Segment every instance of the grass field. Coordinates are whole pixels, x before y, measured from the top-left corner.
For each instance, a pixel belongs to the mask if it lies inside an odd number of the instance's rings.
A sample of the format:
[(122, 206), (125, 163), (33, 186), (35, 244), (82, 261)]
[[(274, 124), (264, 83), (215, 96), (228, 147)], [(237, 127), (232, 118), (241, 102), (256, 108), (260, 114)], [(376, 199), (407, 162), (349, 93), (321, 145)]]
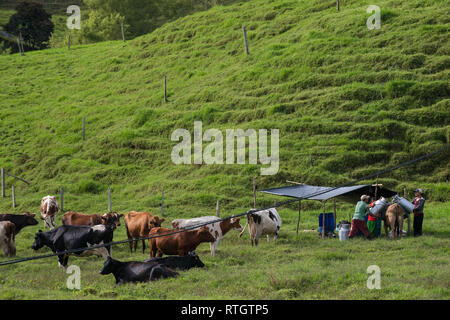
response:
[[(7, 198), (0, 198), (0, 212), (21, 213), (26, 211), (37, 212), (43, 196), (65, 190), (65, 209), (88, 213), (105, 213), (107, 206), (106, 189), (111, 186), (113, 210), (125, 213), (133, 209), (158, 212), (163, 190), (165, 211), (170, 219), (214, 214), (217, 199), (223, 216), (248, 210), (252, 204), (252, 182), (255, 177), (259, 189), (285, 185), (287, 180), (302, 181), (308, 184), (335, 186), (399, 164), (435, 150), (449, 143), (450, 112), (449, 73), (450, 59), (448, 1), (379, 0), (383, 25), (380, 30), (367, 30), (367, 4), (354, 0), (345, 1), (338, 12), (333, 1), (253, 0), (228, 6), (217, 6), (164, 25), (151, 33), (127, 42), (115, 41), (30, 52), (24, 55), (0, 55), (0, 167), (32, 183), (28, 185), (7, 177)], [(239, 240), (232, 233), (224, 240), (215, 259), (207, 256), (208, 245), (201, 245), (199, 252), (209, 269), (185, 272), (179, 278), (149, 285), (130, 285), (114, 289), (112, 278), (98, 275), (102, 262), (95, 258), (78, 260), (83, 271), (82, 291), (65, 290), (66, 275), (58, 271), (56, 259), (41, 260), (1, 269), (0, 298), (334, 298), (408, 298), (448, 299), (448, 220), (450, 211), (449, 150), (437, 156), (379, 177), (380, 183), (401, 193), (405, 186), (410, 199), (415, 188), (423, 187), (427, 201), (424, 226), (425, 236), (419, 239), (340, 242), (336, 240), (319, 240), (315, 233), (303, 233), (297, 240), (295, 236), (296, 213), (294, 205), (280, 211), (285, 222), (280, 240), (275, 250), (265, 243), (256, 249), (250, 247), (248, 237)], [(169, 156), (176, 143), (170, 140), (173, 130), (183, 127), (192, 133), (195, 120), (203, 121), (203, 129), (280, 129), (280, 170), (275, 176), (260, 176), (260, 165), (175, 165)], [(383, 273), (382, 290), (369, 291), (365, 286), (366, 267), (378, 263)], [(321, 203), (304, 200), (304, 229), (315, 227)], [(19, 256), (28, 256), (36, 227), (24, 230), (18, 237)], [(140, 253), (130, 257), (124, 245), (112, 251), (116, 258), (142, 260)], [(338, 210), (346, 219), (354, 208), (338, 201)], [(274, 197), (258, 195), (258, 207), (273, 204)], [(243, 24), (247, 30), (250, 55), (245, 55), (242, 31)], [(12, 209), (10, 195), (13, 182), (16, 187), (17, 207)], [(163, 75), (168, 79), (168, 103), (163, 102)], [(64, 30), (65, 18), (55, 17), (57, 30)], [(86, 141), (82, 141), (81, 128), (83, 115), (86, 119)], [(125, 239), (123, 225), (114, 239)]]
[[(197, 251), (202, 260), (207, 265), (205, 269), (193, 269), (180, 273), (178, 278), (157, 281), (150, 284), (128, 284), (116, 287), (113, 275), (103, 276), (98, 273), (103, 265), (102, 259), (97, 257), (81, 258), (69, 257), (69, 265), (74, 264), (81, 268), (81, 290), (70, 290), (65, 286), (69, 275), (58, 269), (56, 257), (1, 267), (0, 278), (0, 299), (222, 299), (435, 299), (450, 299), (449, 263), (450, 233), (448, 215), (449, 205), (435, 203), (425, 205), (424, 236), (419, 238), (409, 237), (398, 240), (382, 238), (370, 241), (360, 238), (344, 242), (334, 239), (319, 239), (317, 232), (302, 232), (296, 237), (297, 214), (295, 210), (279, 209), (283, 222), (278, 242), (269, 244), (262, 238), (258, 247), (251, 247), (248, 232), (239, 240), (237, 231), (231, 231), (220, 244), (215, 258), (210, 257), (208, 244), (201, 244)], [(46, 248), (34, 253), (31, 247), (36, 230), (43, 227), (41, 221), (39, 226), (27, 227), (17, 236), (18, 258), (51, 252)], [(148, 257), (148, 243), (146, 254), (142, 254), (140, 243), (137, 253), (130, 254), (127, 244), (114, 247), (112, 253), (114, 258), (124, 261), (142, 261)], [(366, 271), (369, 265), (378, 265), (381, 270), (381, 289), (369, 290), (365, 284), (369, 275)], [(317, 211), (302, 212), (301, 231), (317, 227)], [(123, 223), (115, 233), (114, 241), (127, 239)], [(349, 208), (338, 213), (338, 220), (343, 218), (353, 209)], [(178, 216), (170, 214), (168, 221)]]

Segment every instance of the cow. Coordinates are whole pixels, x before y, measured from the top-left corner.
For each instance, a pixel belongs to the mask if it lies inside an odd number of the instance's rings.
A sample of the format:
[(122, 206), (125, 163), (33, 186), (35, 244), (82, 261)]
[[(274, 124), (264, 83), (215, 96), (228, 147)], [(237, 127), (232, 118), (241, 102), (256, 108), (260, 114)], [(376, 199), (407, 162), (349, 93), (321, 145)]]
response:
[(143, 262), (149, 262), (158, 263), (164, 265), (169, 268), (174, 269), (187, 270), (191, 268), (197, 267), (201, 268), (206, 267), (195, 252), (192, 252), (185, 256), (171, 256), (162, 258), (160, 257), (156, 257), (148, 259)]
[[(212, 256), (215, 257), (215, 252), (217, 249), (220, 240), (224, 237), (226, 233), (232, 229), (240, 231), (244, 230), (240, 224), (240, 218), (231, 218), (209, 224), (206, 225), (206, 226), (215, 240), (210, 243), (210, 251)], [(189, 219), (177, 219), (172, 221), (172, 228), (189, 228), (207, 223), (213, 221), (217, 221), (219, 218), (215, 216), (206, 216), (202, 217)], [(200, 228), (198, 227), (192, 230)]]
[(149, 239), (150, 253), (150, 258), (156, 257), (157, 252), (160, 258), (163, 254), (184, 256), (195, 250), (200, 243), (205, 242), (212, 242), (216, 240), (214, 238), (206, 227), (202, 227), (197, 230), (189, 230), (167, 235), (163, 235), (166, 234), (182, 230), (180, 229), (171, 230), (166, 228), (156, 227), (151, 230), (149, 236), (157, 236), (161, 233), (163, 236), (152, 238)]
[(96, 214), (84, 214), (70, 211), (63, 214), (62, 221), (63, 225), (83, 225), (87, 226), (102, 225), (112, 225), (114, 228), (120, 226), (120, 218), (123, 217), (123, 214), (117, 214), (117, 212), (110, 213), (106, 213), (102, 215)]
[(239, 235), (240, 238), (248, 224), (249, 226), (249, 231), (251, 239), (251, 244), (257, 246), (260, 235), (267, 235), (267, 239), (270, 244), (270, 236), (273, 235), (273, 239), (275, 243), (279, 233), (282, 222), (281, 218), (275, 208), (271, 208), (267, 210), (257, 211), (254, 209), (252, 209), (247, 212), (247, 223), (242, 231)]
[(44, 222), (44, 228), (45, 230), (48, 226), (50, 230), (51, 230), (55, 228), (55, 222), (54, 224), (55, 217), (58, 212), (58, 204), (55, 196), (50, 196), (48, 195), (42, 199), (40, 208), (41, 218)]
[(386, 236), (388, 236), (388, 226), (391, 230), (392, 234), (392, 237), (394, 240), (397, 234), (396, 226), (398, 226), (398, 230), (400, 230), (400, 237), (403, 229), (403, 221), (405, 214), (406, 214), (404, 209), (402, 208), (400, 204), (396, 203), (394, 203), (387, 208), (386, 212), (386, 216), (384, 222), (384, 227)]
[(27, 226), (29, 226), (38, 225), (38, 221), (34, 218), (36, 214), (32, 214), (28, 212), (26, 212), (22, 215), (10, 214), (0, 214), (0, 221), (9, 221), (15, 224), (15, 237), (20, 231), (20, 230)]
[[(64, 252), (62, 251), (80, 249), (112, 242), (114, 228), (109, 225), (81, 226), (74, 226), (62, 225), (57, 228), (46, 232), (39, 231), (35, 235), (34, 242), (32, 246), (32, 250), (38, 250), (44, 246), (48, 247), (55, 253)], [(97, 249), (84, 250), (72, 253), (68, 253), (58, 255), (58, 264), (60, 268), (66, 268), (68, 261), (70, 255), (84, 256), (95, 255), (103, 257), (105, 259), (111, 255), (111, 246), (96, 248)]]
[[(140, 212), (132, 211), (126, 215), (124, 219), (127, 233), (128, 240), (137, 239), (147, 237), (151, 229), (155, 227), (161, 227), (161, 224), (166, 220), (164, 218), (160, 218), (156, 216), (152, 216), (149, 212)], [(134, 240), (134, 251), (136, 252), (137, 248), (138, 240)], [(142, 248), (144, 254), (145, 252), (145, 240), (142, 240)], [(130, 248), (130, 252), (132, 252), (133, 241), (130, 241), (129, 244)]]
[(10, 256), (15, 256), (16, 252), (16, 249), (14, 241), (16, 229), (16, 227), (14, 223), (9, 221), (0, 221), (0, 244), (3, 249), (3, 253), (5, 257)]
[(105, 261), (102, 269), (99, 273), (103, 275), (113, 274), (117, 285), (123, 284), (129, 282), (148, 282), (163, 278), (175, 277), (179, 274), (164, 265), (152, 262), (136, 262), (138, 261), (122, 262), (114, 259), (109, 256)]

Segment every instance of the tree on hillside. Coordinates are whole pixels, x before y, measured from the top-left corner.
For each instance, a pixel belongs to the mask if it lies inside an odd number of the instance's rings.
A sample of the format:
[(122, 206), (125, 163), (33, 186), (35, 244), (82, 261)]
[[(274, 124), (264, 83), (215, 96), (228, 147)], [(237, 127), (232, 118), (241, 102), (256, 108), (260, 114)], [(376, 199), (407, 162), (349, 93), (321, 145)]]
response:
[(84, 4), (89, 8), (89, 18), (83, 23), (82, 32), (86, 41), (116, 40), (121, 39), (120, 23), (124, 23), (126, 28), (127, 39), (152, 32), (156, 28), (167, 22), (194, 12), (208, 9), (215, 5), (227, 4), (247, 0), (144, 0), (83, 0)]
[[(40, 3), (33, 1), (22, 0), (17, 3), (15, 7), (16, 13), (11, 16), (8, 23), (3, 26), (3, 30), (18, 37), (21, 32), (24, 43), (24, 47), (25, 51), (38, 50), (46, 48), (52, 32), (53, 32), (54, 26), (51, 20), (51, 15), (47, 13)], [(11, 53), (19, 52), (17, 42), (3, 39), (0, 43), (3, 42), (3, 46), (5, 49), (10, 48)]]

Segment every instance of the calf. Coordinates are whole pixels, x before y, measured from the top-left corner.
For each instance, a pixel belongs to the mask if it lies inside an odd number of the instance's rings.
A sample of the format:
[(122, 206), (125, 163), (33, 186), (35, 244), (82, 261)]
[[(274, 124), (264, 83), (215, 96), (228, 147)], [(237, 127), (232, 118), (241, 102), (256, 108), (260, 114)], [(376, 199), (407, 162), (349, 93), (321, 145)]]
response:
[(196, 253), (190, 253), (185, 256), (173, 256), (161, 258), (162, 257), (156, 257), (148, 259), (143, 262), (149, 262), (158, 263), (166, 266), (172, 269), (176, 269), (187, 270), (191, 268), (198, 267), (202, 268), (205, 266)]
[(102, 215), (96, 214), (84, 214), (70, 211), (63, 215), (62, 220), (63, 225), (82, 225), (86, 226), (103, 225), (111, 225), (115, 227), (120, 226), (120, 218), (123, 217), (123, 214), (117, 214), (117, 212), (110, 213), (106, 213)]
[[(157, 216), (153, 216), (148, 212), (140, 212), (132, 211), (126, 215), (124, 219), (128, 238), (129, 240), (133, 239), (137, 239), (147, 237), (151, 229), (155, 227), (161, 227), (162, 222), (166, 219), (161, 219)], [(134, 251), (136, 252), (137, 248), (138, 240), (134, 240)], [(145, 252), (145, 241), (143, 238), (142, 243), (142, 248), (144, 254)], [(130, 252), (134, 252), (132, 250), (133, 241), (130, 241), (129, 244), (130, 248)]]
[(15, 224), (15, 235), (17, 235), (20, 231), (22, 229), (27, 226), (37, 225), (38, 221), (34, 218), (36, 214), (32, 213), (34, 214), (27, 212), (22, 215), (8, 214), (0, 214), (0, 221), (9, 221)]
[[(32, 246), (32, 250), (37, 250), (45, 246), (49, 247), (55, 254), (64, 251), (84, 248), (96, 245), (104, 244), (112, 242), (113, 238), (113, 227), (109, 225), (83, 226), (73, 226), (64, 225), (47, 232), (43, 232), (40, 230), (35, 235), (35, 240)], [(66, 268), (68, 261), (69, 255), (85, 256), (94, 255), (101, 256), (105, 259), (110, 256), (110, 246), (107, 246), (89, 250), (84, 250), (68, 254), (62, 254), (58, 255), (58, 265), (61, 267)]]
[[(224, 237), (226, 233), (232, 229), (240, 231), (244, 230), (240, 224), (240, 218), (231, 218), (216, 222), (205, 225), (210, 232), (214, 239), (214, 241), (210, 243), (210, 247), (211, 255), (214, 257), (220, 240)], [(215, 216), (206, 216), (204, 217), (195, 218), (189, 219), (177, 219), (172, 221), (172, 228), (189, 228), (220, 219)], [(192, 230), (198, 230), (201, 227), (198, 227)]]
[[(170, 255), (177, 255), (184, 256), (195, 250), (200, 243), (205, 242), (212, 242), (216, 240), (214, 238), (206, 227), (202, 227), (197, 230), (184, 231), (179, 233), (167, 235), (160, 237), (149, 239), (150, 253), (151, 258), (155, 257), (157, 253), (160, 258), (163, 254)], [(179, 229), (174, 230), (158, 227), (152, 229), (149, 235), (150, 236), (161, 234), (170, 233), (178, 230)]]
[(15, 256), (16, 252), (16, 248), (15, 245), (14, 240), (16, 229), (16, 228), (15, 224), (9, 221), (0, 221), (0, 244), (3, 249), (3, 252), (5, 257), (10, 256)]
[(273, 235), (274, 242), (276, 242), (282, 222), (280, 217), (275, 207), (267, 210), (257, 211), (253, 209), (247, 212), (247, 223), (239, 236), (240, 238), (248, 224), (249, 226), (249, 231), (252, 245), (258, 246), (258, 240), (261, 235), (267, 235), (268, 242), (270, 243), (270, 236)]
[(100, 274), (105, 275), (112, 273), (116, 280), (116, 284), (121, 284), (129, 282), (148, 282), (163, 278), (176, 277), (178, 273), (161, 264), (150, 262), (138, 262), (134, 261), (128, 262), (121, 262), (108, 257), (105, 261)]
[(58, 205), (56, 201), (56, 197), (54, 196), (47, 196), (42, 199), (40, 209), (41, 215), (41, 219), (44, 220), (44, 229), (48, 227), (51, 230), (55, 228), (54, 220), (57, 213), (59, 209), (58, 210)]

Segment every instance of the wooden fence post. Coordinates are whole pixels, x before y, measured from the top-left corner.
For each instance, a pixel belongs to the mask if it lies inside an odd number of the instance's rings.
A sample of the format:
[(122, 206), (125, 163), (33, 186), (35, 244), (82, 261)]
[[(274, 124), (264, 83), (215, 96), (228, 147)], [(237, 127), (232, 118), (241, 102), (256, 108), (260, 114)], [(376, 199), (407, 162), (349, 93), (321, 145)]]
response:
[[(412, 214), (411, 212), (408, 216), (407, 221), (407, 233), (408, 237), (410, 235), (411, 225), (411, 214)], [(403, 193), (405, 200), (407, 196), (406, 188), (403, 188)], [(402, 232), (401, 230), (400, 232)]]
[(21, 33), (20, 31), (19, 36), (20, 41), (19, 44), (22, 57), (24, 54), (23, 42), (23, 38)]
[(17, 207), (16, 206), (15, 193), (15, 187), (16, 186), (12, 185), (12, 198), (13, 208)]
[(84, 142), (85, 139), (85, 116), (83, 116), (82, 123), (82, 138)]
[(256, 208), (256, 178), (253, 178), (253, 208)]
[(108, 187), (108, 213), (111, 213), (112, 212), (111, 199), (111, 189), (112, 188)]
[(245, 44), (246, 54), (249, 55), (249, 51), (248, 46), (247, 37), (246, 30), (245, 26), (243, 26), (243, 30), (244, 40)]
[(1, 168), (1, 195), (4, 199), (5, 195), (5, 172), (4, 168)]
[(164, 102), (167, 103), (167, 78), (165, 74), (164, 77)]
[(216, 205), (216, 216), (219, 217), (220, 217), (220, 207), (219, 200), (217, 200)]
[(123, 42), (125, 42), (124, 28), (123, 21), (121, 24), (121, 29)]
[(63, 190), (64, 189), (60, 188), (60, 212), (64, 212), (64, 199)]
[(71, 39), (71, 35), (69, 31), (68, 42), (68, 49), (70, 50)]
[(163, 218), (164, 214), (164, 190), (162, 190), (162, 194), (161, 207), (161, 215)]
[(298, 209), (298, 216), (297, 227), (296, 231), (297, 237), (299, 232), (299, 228), (301, 213), (301, 200), (299, 200)]
[(325, 237), (325, 207), (326, 201), (323, 201), (323, 210), (322, 225), (322, 239), (326, 238)]
[(337, 0), (337, 10), (340, 11), (340, 0)]

